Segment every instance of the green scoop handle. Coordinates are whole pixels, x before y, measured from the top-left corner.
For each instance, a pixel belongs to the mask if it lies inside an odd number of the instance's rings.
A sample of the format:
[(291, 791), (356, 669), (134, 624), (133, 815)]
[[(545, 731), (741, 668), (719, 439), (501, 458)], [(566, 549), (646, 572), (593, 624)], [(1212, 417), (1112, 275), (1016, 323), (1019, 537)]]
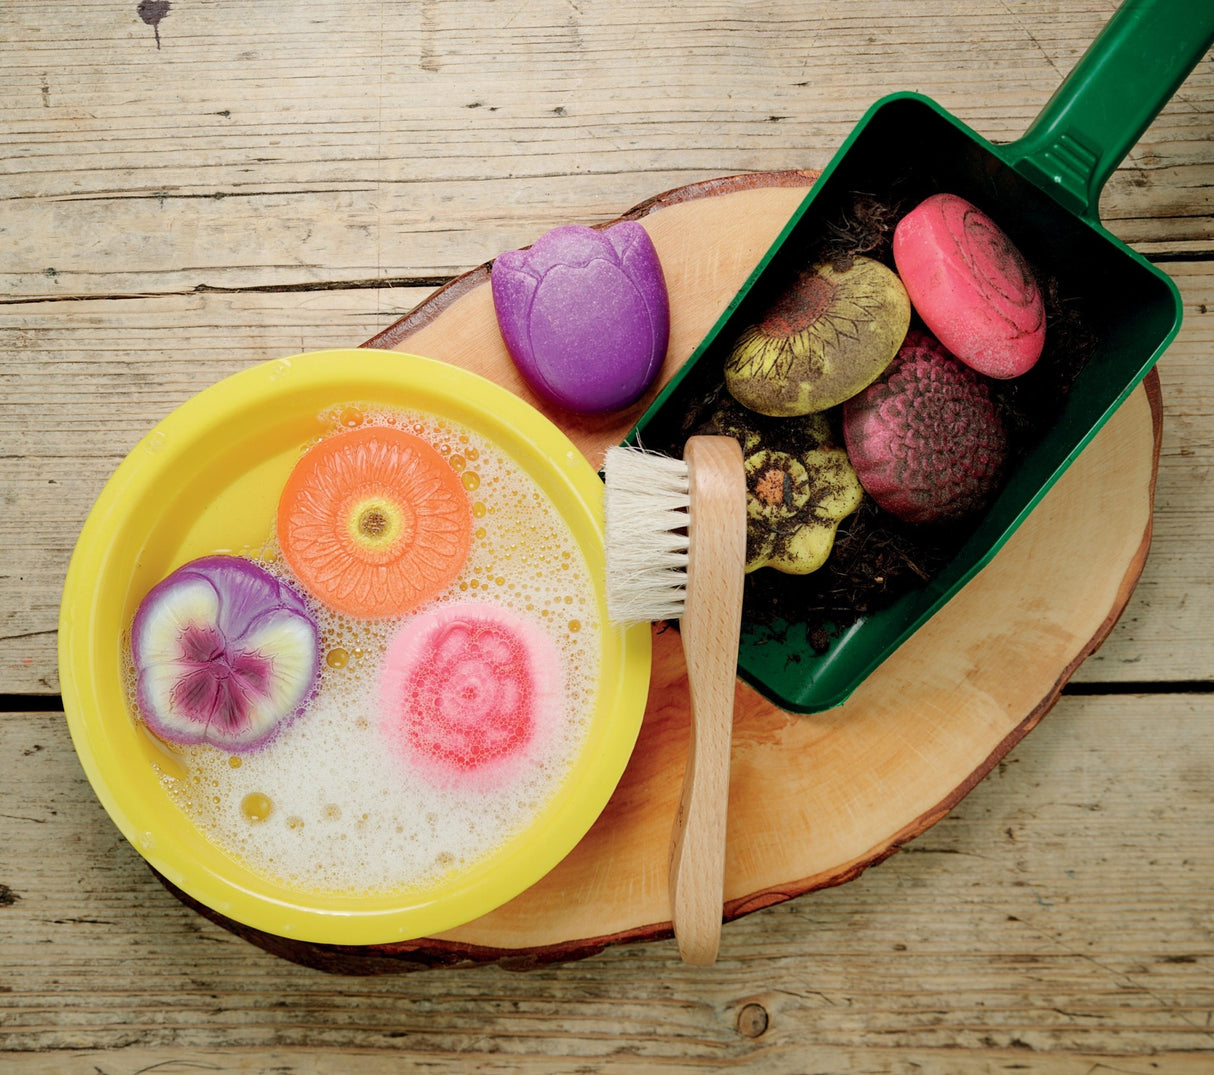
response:
[(1051, 194), (1057, 201), (1093, 224), (1098, 223), (1098, 204), (1103, 185), (1214, 42), (1214, 0), (1125, 0), (1019, 141), (998, 148), (999, 154), (1020, 173)]

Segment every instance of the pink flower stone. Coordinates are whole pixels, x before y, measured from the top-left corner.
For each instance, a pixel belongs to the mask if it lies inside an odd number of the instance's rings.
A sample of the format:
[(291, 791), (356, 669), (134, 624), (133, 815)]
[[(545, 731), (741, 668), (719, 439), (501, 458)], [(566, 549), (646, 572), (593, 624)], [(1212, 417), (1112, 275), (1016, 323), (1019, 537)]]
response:
[(999, 484), (1007, 455), (1007, 437), (986, 385), (974, 371), (956, 360), (933, 337), (913, 329), (890, 365), (878, 380), (844, 404), (844, 432), (848, 455), (864, 489), (880, 507), (909, 523), (932, 523), (961, 518), (982, 507)]
[(467, 602), (441, 606), (407, 620), (390, 643), (381, 669), (380, 694), (387, 740), (434, 784), (468, 787), (494, 787), (514, 775), (548, 745), (563, 715), (563, 673), (556, 647), (539, 626), (515, 613), (487, 603)]
[(601, 231), (576, 224), (547, 231), (530, 249), (504, 252), (495, 260), (490, 277), (496, 317), (507, 349), (528, 384), (548, 402), (577, 413), (598, 413), (623, 408), (640, 397), (656, 377), (665, 356), (669, 333), (669, 308), (664, 276), (652, 241), (641, 224), (625, 220)]
[(252, 562), (237, 557), (218, 555), (197, 559), (176, 570), (150, 590), (139, 606), (132, 625), (131, 651), (136, 678), (136, 700), (140, 715), (154, 735), (176, 744), (207, 743), (232, 752), (248, 752), (265, 744), (302, 711), (314, 693), (320, 670), (320, 641), (318, 628), (300, 595)]

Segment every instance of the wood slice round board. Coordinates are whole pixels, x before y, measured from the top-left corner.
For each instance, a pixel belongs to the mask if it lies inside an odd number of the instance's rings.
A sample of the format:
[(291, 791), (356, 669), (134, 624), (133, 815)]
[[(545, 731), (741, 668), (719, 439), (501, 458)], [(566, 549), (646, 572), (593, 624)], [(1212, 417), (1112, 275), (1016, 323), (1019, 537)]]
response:
[[(790, 898), (853, 879), (944, 816), (1049, 710), (1075, 669), (1104, 639), (1129, 599), (1148, 553), (1162, 421), (1158, 377), (1153, 373), (1127, 400), (990, 564), (874, 672), (841, 707), (810, 716), (785, 713), (739, 681), (736, 693), (723, 916), (727, 921)], [(602, 816), (581, 843), (543, 880), (493, 913), (441, 936), (377, 946), (347, 947), (289, 940), (247, 929), (181, 896), (199, 911), (266, 950), (319, 969), (356, 975), (489, 962), (520, 967), (590, 955), (615, 942), (672, 936), (667, 883), (671, 831), (680, 793), (689, 726), (686, 674), (678, 633), (655, 625), (653, 674), (644, 725), (628, 769)], [(597, 469), (607, 447), (620, 442), (667, 378), (689, 357), (794, 211), (814, 174), (784, 171), (712, 181), (660, 195), (625, 214), (646, 226), (661, 256), (672, 307), (669, 354), (657, 385), (629, 411), (599, 418), (574, 417), (547, 407), (527, 387), (506, 353), (494, 316), (487, 265), (461, 276), (366, 345), (435, 357), (478, 372), (512, 389), (561, 425)]]

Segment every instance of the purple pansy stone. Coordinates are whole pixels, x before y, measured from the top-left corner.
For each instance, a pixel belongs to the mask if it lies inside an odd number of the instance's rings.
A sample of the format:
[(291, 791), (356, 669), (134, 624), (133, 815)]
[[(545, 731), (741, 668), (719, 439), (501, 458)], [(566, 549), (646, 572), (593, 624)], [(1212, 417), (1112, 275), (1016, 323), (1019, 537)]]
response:
[(665, 355), (669, 334), (669, 305), (664, 277), (653, 242), (641, 224), (625, 220), (601, 231), (576, 224), (547, 231), (529, 250), (503, 252), (492, 265), (491, 284), (497, 321), (508, 352), (531, 387), (546, 400), (573, 412), (596, 413), (624, 408), (640, 397), (656, 377)]
[(186, 744), (205, 742), (235, 753), (251, 751), (269, 741), (306, 706), (315, 692), (320, 670), (320, 634), (315, 621), (299, 594), (257, 565), (236, 556), (217, 555), (200, 558), (183, 565), (151, 589), (141, 603), (132, 624), (131, 651), (136, 678), (136, 700), (140, 715), (153, 733), (167, 741)]

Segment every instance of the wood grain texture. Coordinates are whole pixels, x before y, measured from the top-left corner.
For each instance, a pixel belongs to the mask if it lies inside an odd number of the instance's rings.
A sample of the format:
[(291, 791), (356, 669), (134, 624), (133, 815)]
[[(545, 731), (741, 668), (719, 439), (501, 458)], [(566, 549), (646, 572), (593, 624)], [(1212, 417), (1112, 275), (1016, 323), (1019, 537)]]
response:
[[(928, 13), (912, 0), (860, 0), (843, 8), (785, 0), (761, 5), (540, 2), (510, 6), (485, 0), (356, 5), (300, 0), (288, 16), (261, 5), (176, 5), (160, 25), (161, 48), (131, 5), (77, 4), (50, 21), (36, 0), (9, 0), (0, 46), (0, 109), (6, 117), (6, 258), (0, 269), (0, 293), (25, 298), (65, 298), (448, 276), (533, 240), (557, 218), (607, 220), (644, 194), (727, 173), (822, 167), (873, 101), (897, 89), (924, 91), (989, 139), (1007, 141), (1021, 134), (1108, 17), (1109, 4), (1047, 0), (934, 0)], [(1207, 177), (1214, 158), (1208, 132), (1214, 65), (1196, 70), (1109, 184), (1103, 216), (1119, 236), (1150, 248), (1179, 244), (1209, 250), (1214, 239)], [(95, 256), (102, 235), (107, 257)]]
[(13, 695), (56, 695), (55, 616), (68, 553), (89, 506), (118, 459), (167, 411), (216, 379), (261, 359), (370, 339), (455, 276), (562, 223), (603, 223), (659, 191), (734, 173), (821, 168), (871, 102), (889, 90), (918, 89), (994, 140), (1018, 137), (1108, 16), (1112, 0), (879, 0), (649, 5), (572, 0), (266, 4), (174, 2), (156, 40), (135, 4), (5, 2), (0, 13), (0, 695), (0, 1043), (4, 1072), (275, 1071), (746, 1071), (964, 1075), (1010, 1071), (1205, 1075), (1214, 1052), (1211, 647), (1214, 643), (1213, 458), (1214, 446), (1214, 60), (1202, 61), (1105, 189), (1101, 213), (1113, 232), (1164, 263), (1185, 296), (1186, 326), (1160, 365), (1165, 425), (1151, 555), (1124, 615), (1071, 682), (1098, 695), (1069, 695), (935, 826), (849, 884), (804, 895), (727, 923), (718, 964), (709, 972), (683, 966), (669, 940), (619, 945), (583, 961), (514, 974), (494, 965), (370, 978), (333, 978), (270, 956), (181, 906), (114, 830), (81, 774), (60, 713), (25, 710)]
[(1076, 674), (1081, 682), (1212, 681), (1214, 666), (1207, 657), (1214, 647), (1214, 549), (1206, 522), (1214, 511), (1214, 482), (1210, 482), (1214, 445), (1214, 364), (1214, 262), (1180, 263), (1164, 265), (1184, 295), (1184, 319), (1179, 336), (1157, 365), (1165, 403), (1164, 435), (1157, 492), (1153, 551), (1143, 579), (1110, 641)]
[(13, 714), (0, 723), (0, 760), (24, 772), (22, 784), (0, 783), (0, 1068), (22, 1071), (134, 1073), (154, 1063), (297, 1072), (332, 1070), (349, 1054), (373, 1071), (408, 1062), (444, 1070), (569, 1070), (574, 1066), (689, 1070), (743, 1063), (763, 1071), (948, 1072), (1027, 1070), (1072, 1073), (1100, 1070), (1197, 1073), (1209, 1062), (1214, 956), (1214, 852), (1208, 836), (1214, 823), (1214, 702), (1209, 695), (1066, 697), (944, 820), (857, 881), (769, 908), (726, 925), (716, 968), (708, 971), (683, 966), (669, 940), (618, 947), (579, 963), (514, 973), (496, 966), (370, 978), (332, 978), (262, 953), (186, 909), (161, 888), (107, 819), (78, 769), (60, 713)]
[[(0, 505), (0, 543), (6, 552), (0, 572), (0, 693), (53, 694), (59, 692), (55, 634), (62, 583), (75, 539), (97, 493), (126, 452), (165, 414), (214, 381), (258, 361), (307, 350), (344, 346), (381, 335), (433, 292), (425, 287), (150, 297), (115, 301), (0, 304)], [(1185, 320), (1180, 333), (1158, 366), (1164, 402), (1164, 428), (1153, 550), (1141, 584), (1108, 643), (1075, 674), (1080, 682), (1210, 682), (1214, 674), (1208, 655), (1214, 645), (1214, 546), (1206, 538), (1214, 497), (1209, 465), (1214, 445), (1214, 262), (1180, 261), (1165, 265), (1184, 296)], [(427, 351), (430, 343), (422, 337), (414, 346)]]

